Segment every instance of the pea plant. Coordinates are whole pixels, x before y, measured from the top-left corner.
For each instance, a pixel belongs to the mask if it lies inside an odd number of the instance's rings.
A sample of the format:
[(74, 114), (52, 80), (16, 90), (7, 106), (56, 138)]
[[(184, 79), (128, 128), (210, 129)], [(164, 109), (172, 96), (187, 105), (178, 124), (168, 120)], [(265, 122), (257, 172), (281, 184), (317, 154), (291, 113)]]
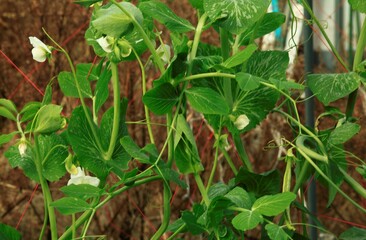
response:
[[(71, 70), (60, 72), (56, 78), (64, 96), (77, 99), (79, 104), (68, 117), (62, 113), (63, 107), (52, 102), (52, 85), (48, 84), (42, 102), (29, 102), (20, 110), (9, 99), (0, 99), (0, 115), (14, 121), (17, 127), (15, 132), (0, 135), (0, 144), (8, 143), (15, 137), (17, 142), (4, 153), (12, 168), (19, 167), (29, 179), (40, 184), (44, 198), (44, 224), (38, 238), (43, 239), (48, 231), (52, 239), (89, 239), (88, 229), (96, 212), (113, 198), (135, 187), (153, 182), (160, 182), (162, 191), (161, 222), (159, 227), (149, 239), (174, 239), (186, 236), (197, 236), (207, 239), (245, 239), (249, 230), (260, 229), (262, 239), (307, 239), (307, 219), (313, 218), (319, 231), (327, 231), (308, 208), (303, 189), (309, 177), (313, 176), (328, 188), (328, 206), (332, 203), (336, 195), (340, 194), (357, 208), (360, 213), (365, 214), (366, 209), (340, 188), (343, 181), (362, 197), (366, 199), (366, 190), (346, 171), (349, 163), (345, 160), (351, 157), (358, 173), (366, 177), (366, 163), (344, 149), (343, 144), (357, 134), (361, 127), (352, 116), (358, 88), (365, 82), (366, 65), (363, 61), (363, 53), (366, 43), (366, 23), (362, 28), (351, 70), (332, 48), (348, 72), (336, 74), (308, 74), (306, 85), (285, 79), (289, 60), (287, 51), (261, 51), (258, 39), (280, 27), (286, 21), (283, 13), (267, 12), (270, 0), (190, 0), (197, 17), (196, 25), (178, 16), (164, 3), (154, 0), (142, 0), (135, 4), (128, 1), (76, 0), (76, 4), (93, 8), (89, 26), (84, 37), (99, 58), (96, 63), (74, 64), (67, 51), (44, 30), (44, 34), (48, 37), (47, 45), (35, 37), (29, 37), (34, 60), (41, 62), (52, 59), (54, 50), (65, 55)], [(281, 139), (281, 147), (287, 151), (281, 158), (285, 167), (264, 172), (254, 172), (241, 136), (260, 124), (270, 114), (276, 114), (287, 120), (293, 136)], [(129, 100), (122, 96), (119, 75), (128, 61), (136, 61), (140, 68), (145, 117), (137, 124), (144, 124), (148, 131), (149, 144), (140, 147), (127, 132), (126, 115)], [(195, 135), (187, 120), (190, 113), (202, 116), (214, 135), (215, 141), (212, 147), (214, 157), (207, 166), (202, 163)], [(181, 175), (193, 178), (202, 199), (183, 211), (178, 219), (171, 216), (172, 187), (187, 189), (189, 183)], [(315, 127), (307, 127), (302, 123), (298, 109), (304, 103), (298, 96), (307, 86), (325, 107), (323, 112), (317, 116)], [(219, 154), (223, 154), (234, 177), (226, 182), (216, 180)], [(165, 117), (166, 139), (154, 135), (152, 114)], [(53, 198), (49, 185), (65, 176), (70, 176), (67, 184), (59, 189), (64, 195), (58, 199)], [(1, 223), (0, 235), (6, 239), (21, 239), (21, 234), (11, 227)], [(218, 32), (219, 45), (201, 42), (202, 33), (209, 30)], [(352, 227), (339, 237), (346, 240), (350, 236), (366, 236), (366, 231)], [(345, 96), (349, 97), (346, 113), (329, 104)], [(147, 87), (147, 66), (153, 66), (158, 74), (151, 88)], [(70, 224), (61, 227), (57, 224), (56, 211), (70, 216)], [(366, 13), (366, 2), (361, 0), (348, 0), (355, 10)], [(228, 139), (232, 139), (235, 153), (240, 160), (240, 165), (234, 161), (228, 151)], [(308, 23), (315, 23), (324, 31), (305, 0), (300, 0), (312, 17)], [(335, 122), (334, 127), (322, 129), (318, 123), (325, 118)], [(299, 219), (294, 217), (294, 211), (301, 212), (303, 217)], [(170, 39), (161, 36), (166, 30)], [(113, 106), (107, 100), (111, 94)]]

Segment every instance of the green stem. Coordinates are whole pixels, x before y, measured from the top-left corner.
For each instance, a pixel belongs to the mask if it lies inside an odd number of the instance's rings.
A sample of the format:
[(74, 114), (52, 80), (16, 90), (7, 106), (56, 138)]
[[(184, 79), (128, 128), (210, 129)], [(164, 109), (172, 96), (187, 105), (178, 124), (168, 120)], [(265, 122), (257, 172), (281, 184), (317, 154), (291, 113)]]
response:
[[(143, 95), (145, 94), (147, 90), (146, 83), (146, 78), (145, 69), (143, 64), (140, 58), (134, 49), (133, 50), (134, 52), (137, 60), (139, 64), (141, 72), (142, 89), (142, 93)], [(145, 104), (144, 107), (146, 122), (147, 128), (151, 144), (155, 144), (154, 136), (152, 130), (150, 118), (149, 110), (147, 106)]]
[(205, 188), (201, 178), (199, 174), (197, 173), (193, 173), (194, 177), (195, 180), (198, 188), (200, 192), (204, 202), (206, 206), (209, 206), (210, 202), (209, 198), (207, 194), (206, 188)]
[(221, 146), (220, 145), (220, 149), (222, 153), (223, 153), (226, 160), (229, 165), (235, 176), (238, 174), (238, 171), (235, 166), (231, 158), (226, 150)]
[[(214, 178), (217, 167), (218, 161), (219, 148), (219, 144), (218, 142), (215, 148), (215, 156), (213, 161), (213, 165), (211, 169), (211, 171), (206, 187), (206, 189), (208, 189), (210, 188), (213, 181), (213, 177)], [(219, 140), (221, 133), (221, 128), (218, 135), (219, 135), (217, 142), (218, 140), (219, 142)]]
[[(229, 58), (230, 54), (230, 44), (228, 38), (228, 32), (224, 29), (220, 27), (220, 34), (221, 50), (221, 54), (223, 58), (223, 62), (224, 61)], [(229, 105), (229, 107), (232, 107), (233, 103), (233, 99), (231, 87), (231, 83), (230, 79), (223, 79), (223, 87), (224, 95), (226, 99), (226, 101)]]
[(40, 147), (38, 139), (38, 134), (35, 134), (34, 141), (35, 139), (35, 143), (36, 157), (34, 163), (35, 161), (36, 168), (41, 186), (42, 188), (44, 199), (44, 203), (47, 208), (49, 222), (50, 224), (51, 238), (52, 240), (56, 240), (58, 238), (57, 233), (57, 227), (55, 214), (54, 209), (50, 205), (52, 202), (52, 198), (50, 190), (47, 182), (42, 173), (42, 160), (40, 159), (41, 155), (39, 148)]
[(164, 181), (163, 201), (163, 219), (162, 223), (159, 228), (151, 238), (153, 240), (157, 240), (161, 238), (161, 237), (165, 232), (169, 225), (170, 218), (171, 212), (170, 202), (171, 196), (171, 192), (170, 187), (167, 182), (166, 184)]
[(175, 238), (186, 226), (186, 224), (184, 223), (170, 236), (169, 237), (167, 240), (171, 240), (175, 239)]
[(82, 239), (86, 239), (85, 238), (86, 235), (92, 220), (94, 215), (96, 211), (96, 209), (92, 209), (92, 211), (85, 226), (84, 227), (82, 235)]
[(75, 239), (76, 238), (76, 234), (75, 221), (76, 217), (75, 219), (75, 213), (73, 213), (72, 216), (72, 228), (71, 226), (72, 230), (72, 239)]
[(351, 198), (344, 192), (330, 179), (328, 177), (317, 165), (317, 164), (313, 162), (311, 158), (307, 156), (308, 155), (299, 148), (297, 148), (297, 150), (306, 160), (306, 161), (310, 163), (318, 173), (320, 175), (333, 187), (343, 196), (351, 203), (360, 210), (364, 213), (366, 213), (366, 209), (364, 208), (356, 202)]
[(337, 50), (329, 38), (324, 29), (322, 25), (316, 17), (308, 3), (307, 0), (301, 0), (301, 2), (306, 10), (309, 14), (311, 16), (311, 20), (315, 22), (322, 34), (326, 40), (332, 51), (336, 57), (337, 59), (346, 70), (349, 71), (349, 69), (348, 67), (339, 54)]
[[(366, 46), (366, 18), (363, 23), (359, 38), (357, 44), (357, 46), (353, 63), (353, 71), (356, 71), (359, 64), (362, 62), (363, 58), (364, 50)], [(346, 117), (348, 118), (352, 117), (357, 97), (357, 91), (359, 90), (354, 90), (349, 96), (347, 104), (346, 113)]]
[(346, 171), (340, 167), (339, 168), (340, 172), (343, 174), (344, 178), (345, 181), (360, 195), (364, 198), (366, 199), (366, 192), (365, 188), (361, 185), (353, 178), (349, 175), (348, 175)]
[(110, 142), (108, 149), (105, 156), (105, 160), (110, 160), (114, 151), (116, 143), (118, 137), (120, 120), (120, 90), (118, 72), (118, 67), (116, 63), (111, 62), (112, 81), (113, 89), (114, 107), (113, 124)]
[(77, 81), (76, 71), (72, 61), (69, 55), (66, 50), (61, 47), (47, 32), (43, 29), (44, 32), (47, 36), (59, 49), (65, 56), (69, 64), (74, 79), (75, 85), (77, 89), (78, 94), (84, 113), (91, 130), (96, 143), (98, 147), (102, 152), (104, 150), (103, 149), (98, 136), (95, 124), (94, 123), (90, 116), (89, 112), (84, 100), (78, 80)]
[[(98, 209), (103, 206), (113, 198), (118, 195), (134, 187), (148, 183), (154, 181), (159, 180), (162, 178), (159, 176), (152, 176), (140, 180), (136, 180), (134, 184), (129, 186), (125, 186), (111, 193), (101, 202), (91, 210), (89, 210), (85, 212), (76, 220), (75, 225), (74, 223), (76, 229), (77, 228), (81, 226), (84, 222), (88, 220), (91, 214)], [(72, 233), (72, 228), (68, 228), (59, 239), (60, 240), (64, 240), (69, 239), (69, 238)]]
[(251, 164), (245, 149), (241, 138), (239, 134), (233, 134), (232, 137), (233, 135), (234, 144), (239, 155), (241, 160), (246, 167), (248, 171), (253, 172), (253, 169), (252, 164)]
[(299, 175), (296, 179), (296, 183), (294, 187), (292, 192), (296, 194), (302, 185), (305, 180), (307, 176), (307, 173), (309, 170), (310, 165), (309, 164), (307, 161), (305, 161), (302, 167)]
[(44, 204), (44, 217), (43, 224), (39, 238), (39, 240), (42, 240), (45, 232), (47, 228), (48, 218), (48, 206), (47, 208), (46, 204)]
[(143, 28), (136, 20), (122, 5), (118, 4), (118, 2), (114, 0), (110, 0), (110, 2), (111, 2), (117, 6), (124, 14), (130, 18), (132, 23), (136, 29), (141, 35), (144, 41), (144, 42), (150, 51), (154, 59), (154, 61), (157, 65), (162, 75), (165, 71), (164, 64), (159, 56), (156, 51), (154, 46), (146, 33)]

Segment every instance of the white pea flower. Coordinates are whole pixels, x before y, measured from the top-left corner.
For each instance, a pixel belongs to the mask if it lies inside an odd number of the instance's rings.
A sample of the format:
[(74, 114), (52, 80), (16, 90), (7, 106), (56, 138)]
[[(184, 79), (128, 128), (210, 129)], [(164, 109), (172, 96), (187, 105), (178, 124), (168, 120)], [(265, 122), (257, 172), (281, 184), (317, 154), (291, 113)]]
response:
[(39, 62), (43, 62), (52, 54), (51, 49), (51, 48), (42, 42), (42, 41), (35, 37), (29, 37), (30, 43), (31, 43), (33, 47), (32, 52), (33, 58), (34, 60)]
[(19, 154), (20, 152), (21, 157), (24, 157), (26, 155), (27, 145), (26, 139), (22, 137), (18, 146)]
[(250, 121), (248, 117), (244, 114), (243, 114), (239, 116), (238, 116), (234, 123), (235, 127), (239, 130), (241, 130), (245, 128), (249, 123)]
[(84, 170), (80, 167), (76, 167), (77, 170), (76, 174), (70, 174), (70, 179), (67, 184), (67, 185), (76, 184), (74, 185), (84, 184), (88, 184), (93, 186), (98, 187), (100, 181), (97, 177), (87, 176), (86, 177)]
[(163, 44), (159, 46), (156, 50), (157, 53), (160, 57), (164, 64), (166, 64), (170, 62), (171, 55), (170, 46), (166, 44)]
[(102, 48), (105, 52), (110, 53), (113, 51), (112, 48), (112, 46), (114, 41), (115, 40), (111, 37), (106, 36), (104, 37), (99, 38), (96, 40), (98, 43)]

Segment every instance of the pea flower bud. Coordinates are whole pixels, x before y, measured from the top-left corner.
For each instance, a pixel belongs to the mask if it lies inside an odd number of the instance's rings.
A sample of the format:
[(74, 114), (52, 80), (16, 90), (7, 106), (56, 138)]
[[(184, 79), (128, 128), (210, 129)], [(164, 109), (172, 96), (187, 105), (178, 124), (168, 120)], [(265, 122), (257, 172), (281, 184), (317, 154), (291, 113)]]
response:
[(235, 127), (239, 130), (241, 130), (245, 128), (249, 123), (250, 121), (248, 117), (244, 114), (240, 114), (242, 115), (238, 116), (234, 122)]
[(163, 44), (159, 46), (156, 50), (157, 53), (160, 57), (164, 64), (168, 64), (170, 61), (171, 55), (170, 46), (166, 44)]
[(22, 158), (23, 157), (26, 155), (27, 145), (26, 139), (23, 137), (22, 137), (19, 143), (18, 148), (19, 152)]

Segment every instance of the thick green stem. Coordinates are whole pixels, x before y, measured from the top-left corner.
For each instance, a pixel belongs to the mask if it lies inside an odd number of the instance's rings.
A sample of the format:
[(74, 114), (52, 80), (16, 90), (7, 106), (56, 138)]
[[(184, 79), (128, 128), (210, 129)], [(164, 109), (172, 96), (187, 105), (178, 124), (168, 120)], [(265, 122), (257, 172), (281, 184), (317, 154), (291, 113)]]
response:
[(199, 174), (197, 173), (193, 173), (194, 177), (195, 180), (198, 188), (200, 192), (204, 202), (206, 206), (209, 206), (210, 202), (209, 197), (208, 197), (206, 188), (205, 188), (201, 178)]
[(253, 172), (253, 169), (252, 164), (251, 164), (245, 149), (241, 138), (239, 134), (233, 134), (232, 137), (233, 135), (234, 144), (239, 155), (239, 156), (243, 163), (246, 167), (248, 171)]
[(110, 160), (114, 151), (116, 143), (118, 136), (120, 126), (120, 90), (118, 72), (118, 67), (116, 63), (111, 62), (112, 80), (113, 92), (114, 104), (114, 108), (113, 123), (111, 137), (108, 149), (105, 156), (105, 160)]
[[(220, 27), (220, 32), (221, 50), (221, 54), (223, 58), (223, 62), (224, 61), (229, 58), (230, 54), (230, 44), (228, 38), (228, 32), (224, 29)], [(233, 103), (233, 100), (231, 86), (231, 80), (229, 79), (223, 79), (223, 89), (226, 100), (230, 107), (232, 107)]]
[(223, 153), (226, 160), (229, 165), (235, 176), (238, 174), (238, 170), (236, 169), (235, 165), (232, 160), (227, 151), (226, 151), (224, 147), (220, 146), (220, 149), (222, 153)]
[[(206, 189), (209, 189), (210, 188), (213, 181), (213, 177), (214, 178), (217, 167), (218, 161), (219, 147), (218, 145), (220, 144), (217, 144), (215, 148), (215, 156), (213, 161), (213, 165), (212, 166), (211, 171), (206, 187)], [(219, 139), (220, 137), (220, 132), (219, 134)], [(221, 133), (221, 128), (220, 131)]]
[[(50, 225), (51, 237), (52, 240), (56, 240), (58, 238), (57, 231), (56, 217), (55, 215), (54, 208), (49, 205), (53, 202), (52, 198), (51, 193), (47, 182), (42, 173), (42, 159), (40, 159), (41, 155), (40, 151), (39, 150), (40, 146), (38, 140), (38, 134), (35, 134), (34, 141), (35, 139), (35, 146), (36, 154), (35, 163), (39, 179), (41, 185), (44, 198), (44, 203), (46, 208), (47, 206), (48, 217)], [(47, 222), (47, 219), (43, 220)]]
[[(366, 18), (363, 23), (359, 38), (357, 44), (357, 46), (353, 63), (353, 71), (356, 71), (359, 64), (362, 62), (363, 58), (364, 50), (366, 46)], [(349, 96), (347, 104), (346, 113), (346, 117), (348, 118), (352, 117), (357, 97), (357, 90), (354, 90)]]

